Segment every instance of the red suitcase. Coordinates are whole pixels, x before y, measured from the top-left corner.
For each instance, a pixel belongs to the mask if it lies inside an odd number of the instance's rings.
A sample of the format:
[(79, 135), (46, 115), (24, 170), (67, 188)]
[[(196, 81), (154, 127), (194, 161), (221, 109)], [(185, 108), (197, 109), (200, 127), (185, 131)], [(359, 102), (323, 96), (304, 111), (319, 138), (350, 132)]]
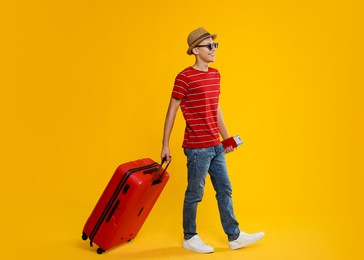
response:
[(131, 240), (135, 238), (169, 179), (169, 174), (166, 172), (169, 162), (163, 170), (164, 158), (160, 165), (151, 159), (145, 158), (120, 165), (116, 170), (84, 226), (82, 238), (84, 240), (90, 239), (90, 246), (94, 243), (98, 245), (97, 253), (101, 254), (105, 251), (115, 246)]

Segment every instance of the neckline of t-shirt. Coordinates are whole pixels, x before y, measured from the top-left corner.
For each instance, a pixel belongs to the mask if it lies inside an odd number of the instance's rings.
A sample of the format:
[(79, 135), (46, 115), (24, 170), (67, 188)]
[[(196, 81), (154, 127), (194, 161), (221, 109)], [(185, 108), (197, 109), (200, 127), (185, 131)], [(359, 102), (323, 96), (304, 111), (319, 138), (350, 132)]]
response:
[(189, 67), (196, 71), (206, 73), (210, 72), (210, 68), (209, 66), (207, 71), (199, 70), (195, 68), (192, 66)]

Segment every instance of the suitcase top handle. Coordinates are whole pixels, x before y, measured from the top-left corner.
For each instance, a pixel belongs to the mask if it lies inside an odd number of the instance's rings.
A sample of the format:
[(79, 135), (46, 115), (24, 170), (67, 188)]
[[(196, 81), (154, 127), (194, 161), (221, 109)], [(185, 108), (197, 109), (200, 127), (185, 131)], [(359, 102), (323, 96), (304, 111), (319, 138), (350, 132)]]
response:
[(164, 170), (160, 175), (160, 177), (157, 181), (156, 178), (157, 177), (159, 173), (162, 168), (163, 164), (167, 161), (167, 158), (165, 157), (163, 157), (162, 161), (153, 177), (152, 181), (152, 185), (154, 185), (158, 183), (159, 183), (167, 169), (171, 161), (171, 157), (172, 158), (170, 155), (170, 159), (169, 161), (164, 169)]

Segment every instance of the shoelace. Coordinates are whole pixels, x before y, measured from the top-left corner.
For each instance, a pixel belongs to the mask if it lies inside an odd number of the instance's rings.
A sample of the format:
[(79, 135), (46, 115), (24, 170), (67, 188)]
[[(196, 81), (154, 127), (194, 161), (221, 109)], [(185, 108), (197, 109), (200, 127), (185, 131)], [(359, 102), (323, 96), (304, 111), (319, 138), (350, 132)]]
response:
[(206, 245), (201, 239), (197, 238), (196, 237), (195, 242), (200, 246), (206, 246)]

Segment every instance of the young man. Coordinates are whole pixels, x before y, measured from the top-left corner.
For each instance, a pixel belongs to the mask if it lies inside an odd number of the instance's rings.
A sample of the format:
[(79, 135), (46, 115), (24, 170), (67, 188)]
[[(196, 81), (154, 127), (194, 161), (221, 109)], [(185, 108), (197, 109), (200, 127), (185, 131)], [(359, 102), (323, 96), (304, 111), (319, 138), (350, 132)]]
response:
[(177, 75), (171, 97), (165, 121), (161, 157), (170, 158), (169, 140), (178, 108), (181, 107), (186, 124), (183, 144), (184, 152), (187, 157), (188, 183), (185, 195), (183, 213), (183, 223), (184, 235), (183, 248), (202, 253), (212, 253), (214, 249), (203, 242), (197, 234), (196, 227), (196, 213), (198, 203), (202, 200), (207, 173), (209, 173), (216, 195), (222, 226), (228, 237), (229, 244), (231, 249), (237, 249), (253, 243), (259, 240), (264, 236), (263, 232), (252, 234), (247, 234), (239, 230), (239, 225), (234, 215), (231, 195), (232, 189), (226, 167), (225, 154), (233, 151), (233, 147), (223, 148), (219, 136), (226, 140), (229, 136), (219, 105), (220, 83), (220, 75), (217, 69), (209, 67), (209, 63), (215, 61), (215, 53), (218, 46), (214, 41), (216, 34), (211, 34), (203, 28), (198, 28), (190, 33), (187, 40), (189, 47), (186, 54), (196, 56), (194, 65), (185, 69)]

